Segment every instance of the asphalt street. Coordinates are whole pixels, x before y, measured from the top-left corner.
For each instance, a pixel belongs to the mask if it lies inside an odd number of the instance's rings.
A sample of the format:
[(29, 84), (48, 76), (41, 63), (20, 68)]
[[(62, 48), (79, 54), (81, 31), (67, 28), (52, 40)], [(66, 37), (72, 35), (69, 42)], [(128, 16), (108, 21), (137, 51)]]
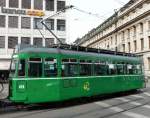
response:
[[(44, 109), (35, 109), (24, 111), (0, 115), (0, 118), (150, 118), (150, 85), (148, 82), (147, 87), (147, 88), (140, 91), (125, 95), (117, 95), (110, 97), (111, 96), (103, 98), (105, 99), (98, 98), (90, 100), (84, 100), (87, 102), (82, 102), (84, 101), (83, 99), (79, 101), (80, 100), (75, 101), (75, 100), (62, 103), (61, 107), (55, 107), (55, 105)], [(47, 106), (42, 106), (45, 107)], [(63, 105), (64, 103), (64, 107)]]

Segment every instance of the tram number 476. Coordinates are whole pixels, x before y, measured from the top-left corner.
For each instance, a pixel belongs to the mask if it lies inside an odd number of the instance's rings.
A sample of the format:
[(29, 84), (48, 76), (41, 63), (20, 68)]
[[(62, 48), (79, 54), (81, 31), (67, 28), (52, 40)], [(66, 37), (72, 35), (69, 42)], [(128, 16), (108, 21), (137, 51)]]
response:
[(21, 89), (25, 89), (25, 85), (19, 85), (18, 88)]

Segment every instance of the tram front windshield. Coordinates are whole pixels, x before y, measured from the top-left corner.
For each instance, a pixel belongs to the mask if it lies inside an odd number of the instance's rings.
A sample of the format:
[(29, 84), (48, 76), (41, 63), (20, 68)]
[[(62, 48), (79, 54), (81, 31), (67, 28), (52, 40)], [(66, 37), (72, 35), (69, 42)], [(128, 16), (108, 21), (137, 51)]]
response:
[(16, 69), (18, 61), (14, 59), (12, 59), (10, 71), (10, 77), (15, 77), (16, 71)]

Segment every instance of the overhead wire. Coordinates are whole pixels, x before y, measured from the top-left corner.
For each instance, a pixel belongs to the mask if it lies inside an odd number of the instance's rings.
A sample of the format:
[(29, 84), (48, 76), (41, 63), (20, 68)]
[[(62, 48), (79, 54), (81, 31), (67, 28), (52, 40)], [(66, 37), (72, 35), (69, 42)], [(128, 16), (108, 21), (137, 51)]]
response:
[(113, 0), (116, 2), (121, 5), (124, 5), (125, 3), (123, 1), (119, 0)]
[(72, 8), (72, 9), (76, 10), (82, 13), (92, 16), (102, 19), (105, 19), (104, 16), (103, 14), (102, 16), (96, 13), (94, 13), (87, 11), (81, 9), (75, 6)]

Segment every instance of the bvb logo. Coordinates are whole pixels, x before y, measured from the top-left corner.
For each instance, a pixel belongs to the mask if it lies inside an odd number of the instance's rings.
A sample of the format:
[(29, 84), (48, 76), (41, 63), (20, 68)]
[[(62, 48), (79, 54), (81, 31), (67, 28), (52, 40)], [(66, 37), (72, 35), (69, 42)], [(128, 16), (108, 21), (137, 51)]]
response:
[(83, 90), (89, 91), (90, 90), (90, 86), (89, 82), (85, 82), (83, 88), (85, 89)]

